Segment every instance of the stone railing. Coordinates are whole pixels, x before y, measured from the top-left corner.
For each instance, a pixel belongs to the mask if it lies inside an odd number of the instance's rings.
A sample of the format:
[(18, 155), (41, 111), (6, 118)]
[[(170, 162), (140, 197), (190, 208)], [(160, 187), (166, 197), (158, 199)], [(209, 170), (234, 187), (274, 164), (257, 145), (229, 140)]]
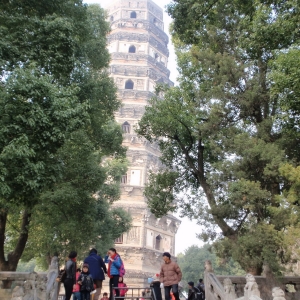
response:
[(59, 288), (60, 284), (56, 280), (59, 271), (58, 266), (58, 258), (53, 256), (48, 272), (42, 273), (38, 273), (34, 272), (30, 273), (26, 272), (0, 272), (0, 281), (12, 281), (15, 287), (11, 290), (0, 289), (0, 300), (41, 300), (57, 300)]
[[(300, 300), (300, 277), (285, 276), (276, 280), (272, 279), (267, 276), (254, 276), (256, 282), (258, 286), (261, 296), (262, 300), (273, 300), (272, 293), (272, 288), (275, 286), (280, 287), (285, 293), (285, 300)], [(217, 279), (224, 285), (224, 281), (226, 278), (230, 279), (235, 289), (237, 297), (242, 297), (244, 294), (244, 287), (246, 284), (246, 278), (239, 276), (222, 276), (216, 275)]]
[(236, 300), (234, 299), (243, 300), (300, 300), (300, 277), (288, 277), (276, 278), (267, 273), (265, 276), (254, 276), (248, 273), (245, 277), (235, 276), (218, 276), (214, 274), (210, 261), (207, 261), (205, 265), (205, 273), (204, 277), (206, 300)]

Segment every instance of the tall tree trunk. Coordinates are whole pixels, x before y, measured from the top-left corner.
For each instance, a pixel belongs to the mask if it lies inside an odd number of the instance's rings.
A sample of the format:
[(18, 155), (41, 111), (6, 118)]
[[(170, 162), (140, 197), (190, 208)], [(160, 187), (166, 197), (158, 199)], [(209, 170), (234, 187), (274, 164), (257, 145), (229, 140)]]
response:
[(263, 266), (258, 266), (254, 267), (249, 267), (246, 271), (254, 276), (259, 276), (261, 275), (263, 270)]
[[(26, 245), (28, 238), (28, 232), (30, 221), (31, 214), (26, 210), (23, 211), (21, 224), (19, 236), (14, 250), (7, 255), (7, 259), (6, 260), (4, 250), (5, 236), (5, 232), (7, 220), (8, 213), (6, 210), (2, 209), (0, 213), (0, 271), (16, 271), (18, 263), (22, 255)], [(12, 281), (7, 280), (3, 280), (3, 289), (7, 289), (11, 287)]]

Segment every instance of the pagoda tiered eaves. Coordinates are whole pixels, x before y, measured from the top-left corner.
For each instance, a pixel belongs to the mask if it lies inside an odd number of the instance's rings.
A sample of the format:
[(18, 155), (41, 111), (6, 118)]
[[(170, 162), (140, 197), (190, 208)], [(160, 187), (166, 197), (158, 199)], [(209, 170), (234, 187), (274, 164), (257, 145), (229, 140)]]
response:
[(122, 127), (124, 134), (123, 145), (127, 147), (127, 157), (129, 164), (127, 173), (123, 175), (121, 183), (121, 196), (116, 205), (127, 210), (132, 216), (132, 229), (117, 240), (116, 248), (123, 258), (126, 269), (129, 271), (125, 281), (131, 285), (147, 285), (147, 277), (158, 272), (162, 261), (162, 252), (167, 251), (175, 255), (175, 237), (180, 221), (171, 215), (156, 219), (147, 206), (147, 200), (143, 194), (150, 172), (157, 172), (163, 167), (159, 159), (160, 153), (158, 143), (152, 143), (138, 136), (134, 130), (145, 111), (145, 106), (149, 104), (149, 100), (153, 97), (157, 84), (165, 84), (172, 86), (172, 82), (169, 78), (170, 72), (167, 67), (169, 51), (167, 47), (169, 39), (167, 35), (163, 30), (163, 10), (151, 0), (135, 1), (115, 0), (108, 9), (108, 19), (111, 23), (111, 32), (108, 38), (108, 46), (111, 56), (110, 73), (118, 88), (118, 96), (123, 104), (115, 116), (117, 121)]

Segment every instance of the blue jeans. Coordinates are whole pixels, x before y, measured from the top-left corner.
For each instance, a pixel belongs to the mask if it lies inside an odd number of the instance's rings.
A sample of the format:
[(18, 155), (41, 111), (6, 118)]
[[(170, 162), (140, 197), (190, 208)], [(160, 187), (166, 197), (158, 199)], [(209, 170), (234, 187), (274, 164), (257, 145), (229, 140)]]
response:
[(175, 284), (171, 286), (164, 286), (165, 294), (165, 300), (170, 300), (170, 295), (171, 289), (176, 300), (180, 300), (179, 297), (179, 295), (178, 284)]
[(73, 300), (81, 300), (81, 293), (79, 292), (73, 292)]

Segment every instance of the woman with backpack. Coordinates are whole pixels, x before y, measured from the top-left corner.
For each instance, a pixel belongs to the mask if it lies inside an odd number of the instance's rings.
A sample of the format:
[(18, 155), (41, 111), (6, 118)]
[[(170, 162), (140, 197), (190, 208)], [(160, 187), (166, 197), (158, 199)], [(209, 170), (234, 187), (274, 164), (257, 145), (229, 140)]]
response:
[[(107, 274), (110, 279), (109, 281), (110, 295), (110, 300), (113, 300), (114, 290), (116, 298), (120, 298), (120, 292), (118, 288), (119, 278), (119, 277), (125, 275), (120, 273), (120, 269), (124, 270), (123, 264), (121, 259), (115, 248), (110, 248), (108, 252), (108, 254), (105, 258), (105, 262), (108, 263), (108, 269)], [(121, 273), (124, 273), (123, 270)]]

